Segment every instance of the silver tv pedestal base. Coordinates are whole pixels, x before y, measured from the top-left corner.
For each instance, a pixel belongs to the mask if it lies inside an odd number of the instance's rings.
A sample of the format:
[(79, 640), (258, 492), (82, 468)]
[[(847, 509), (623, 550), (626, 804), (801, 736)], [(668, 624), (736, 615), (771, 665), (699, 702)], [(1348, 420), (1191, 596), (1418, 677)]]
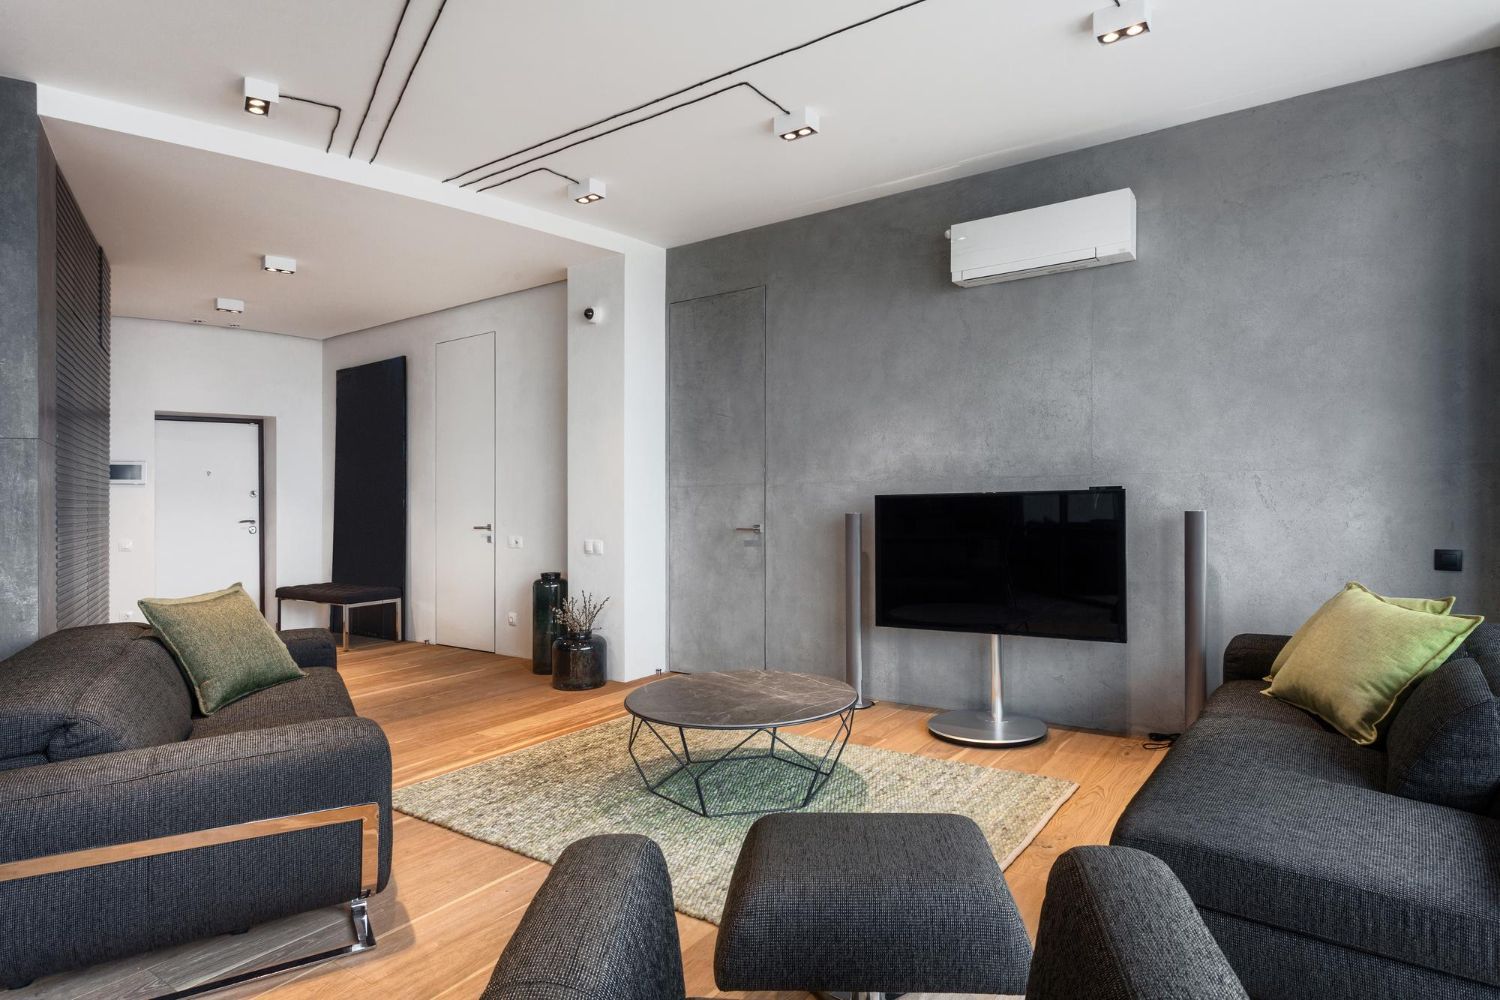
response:
[(928, 729), (933, 735), (945, 740), (966, 745), (993, 747), (1015, 746), (1037, 741), (1047, 736), (1047, 725), (1040, 720), (1030, 717), (1006, 714), (1003, 704), (1000, 643), (999, 634), (990, 636), (990, 705), (988, 709), (951, 711), (939, 714), (929, 720)]

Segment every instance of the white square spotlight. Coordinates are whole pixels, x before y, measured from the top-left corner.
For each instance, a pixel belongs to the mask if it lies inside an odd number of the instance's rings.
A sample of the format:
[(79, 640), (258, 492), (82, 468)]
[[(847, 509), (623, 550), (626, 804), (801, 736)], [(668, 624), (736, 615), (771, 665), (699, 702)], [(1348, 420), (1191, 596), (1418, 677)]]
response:
[(569, 195), (576, 203), (588, 205), (605, 199), (605, 183), (595, 178), (589, 177), (580, 182), (569, 185)]
[(291, 275), (296, 273), (297, 261), (291, 257), (272, 255), (263, 255), (262, 269), (267, 272)]
[(215, 307), (217, 311), (235, 314), (243, 314), (245, 307), (244, 301), (232, 298), (222, 297), (218, 297), (215, 301)]
[(794, 141), (819, 133), (819, 113), (813, 108), (805, 107), (783, 115), (776, 116), (773, 120), (773, 130), (783, 141)]
[(243, 82), (244, 102), (244, 110), (248, 113), (260, 116), (269, 116), (272, 104), (279, 102), (279, 86), (275, 82), (246, 77)]
[(1149, 0), (1123, 0), (1118, 6), (1107, 7), (1095, 12), (1093, 16), (1093, 33), (1100, 44), (1109, 45), (1126, 38), (1138, 37), (1150, 32), (1153, 25)]

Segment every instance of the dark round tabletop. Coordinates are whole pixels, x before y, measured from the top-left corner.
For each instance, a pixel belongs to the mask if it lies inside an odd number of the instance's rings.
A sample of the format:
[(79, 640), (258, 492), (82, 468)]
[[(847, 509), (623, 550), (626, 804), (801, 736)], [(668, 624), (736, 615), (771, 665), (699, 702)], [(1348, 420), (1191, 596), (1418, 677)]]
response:
[(623, 705), (634, 716), (664, 725), (700, 729), (753, 729), (792, 726), (827, 718), (849, 709), (856, 701), (855, 689), (841, 681), (821, 676), (777, 671), (746, 670), (676, 675), (656, 681), (631, 691)]

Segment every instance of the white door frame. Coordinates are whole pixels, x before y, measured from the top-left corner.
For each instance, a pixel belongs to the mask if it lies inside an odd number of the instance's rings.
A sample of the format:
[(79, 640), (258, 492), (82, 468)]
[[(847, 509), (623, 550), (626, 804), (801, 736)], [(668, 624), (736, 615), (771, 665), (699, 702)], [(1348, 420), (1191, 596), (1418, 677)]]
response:
[(155, 421), (249, 424), (256, 427), (257, 455), (257, 504), (258, 570), (260, 609), (264, 616), (269, 606), (266, 573), (266, 539), (268, 528), (266, 519), (265, 430), (263, 418), (157, 413), (154, 417)]

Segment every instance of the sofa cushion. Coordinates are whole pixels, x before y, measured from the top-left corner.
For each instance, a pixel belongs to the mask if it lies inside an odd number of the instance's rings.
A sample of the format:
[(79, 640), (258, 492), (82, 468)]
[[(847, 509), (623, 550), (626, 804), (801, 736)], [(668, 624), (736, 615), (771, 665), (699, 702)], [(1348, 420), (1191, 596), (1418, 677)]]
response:
[(1387, 602), (1353, 583), (1322, 607), (1284, 650), (1285, 658), (1267, 693), (1315, 712), (1357, 743), (1371, 745), (1383, 738), (1399, 706), (1419, 681), (1447, 660), (1483, 619), (1476, 616), (1438, 614), (1404, 608)]
[(198, 739), (252, 730), (257, 730), (326, 719), (352, 717), (356, 713), (341, 677), (334, 669), (312, 667), (302, 677), (249, 695), (225, 707), (212, 715), (194, 719), (190, 739)]
[(1500, 789), (1500, 722), (1495, 695), (1476, 660), (1465, 658), (1449, 661), (1419, 684), (1392, 724), (1388, 740), (1388, 791), (1401, 796), (1477, 812), (1485, 811)]
[(318, 627), (283, 630), (279, 632), (280, 639), (286, 644), (295, 663), (301, 668), (316, 667), (337, 667), (337, 651), (332, 634), (326, 629)]
[(1500, 987), (1500, 882), (1488, 876), (1500, 855), (1500, 824), (1486, 817), (1385, 793), (1386, 759), (1381, 750), (1356, 746), (1339, 735), (1297, 725), (1227, 715), (1202, 719), (1184, 734), (1124, 812), (1112, 842), (1148, 851), (1167, 862), (1200, 908)]
[(207, 715), (254, 692), (303, 676), (288, 649), (239, 582), (227, 588), (190, 597), (141, 599), (136, 603), (163, 639), (187, 678), (199, 711)]
[(1357, 582), (1349, 582), (1338, 594), (1320, 606), (1288, 640), (1277, 654), (1265, 679), (1270, 680), (1278, 673), (1309, 633), (1315, 628), (1315, 624), (1332, 606), (1336, 606), (1345, 591), (1356, 590), (1383, 602), (1404, 609), (1440, 615), (1449, 615), (1456, 601), (1456, 597), (1436, 598), (1416, 598), (1394, 597), (1376, 594)]
[(187, 689), (168, 652), (138, 623), (120, 623), (62, 630), (41, 639), (0, 663), (0, 759), (37, 758), (56, 760), (178, 741), (185, 737), (191, 724)]
[(124, 646), (116, 657), (93, 666), (93, 679), (72, 706), (67, 725), (55, 730), (48, 744), (47, 757), (56, 761), (166, 744), (185, 740), (191, 728), (191, 705), (187, 688), (168, 651), (151, 632), (146, 631)]

